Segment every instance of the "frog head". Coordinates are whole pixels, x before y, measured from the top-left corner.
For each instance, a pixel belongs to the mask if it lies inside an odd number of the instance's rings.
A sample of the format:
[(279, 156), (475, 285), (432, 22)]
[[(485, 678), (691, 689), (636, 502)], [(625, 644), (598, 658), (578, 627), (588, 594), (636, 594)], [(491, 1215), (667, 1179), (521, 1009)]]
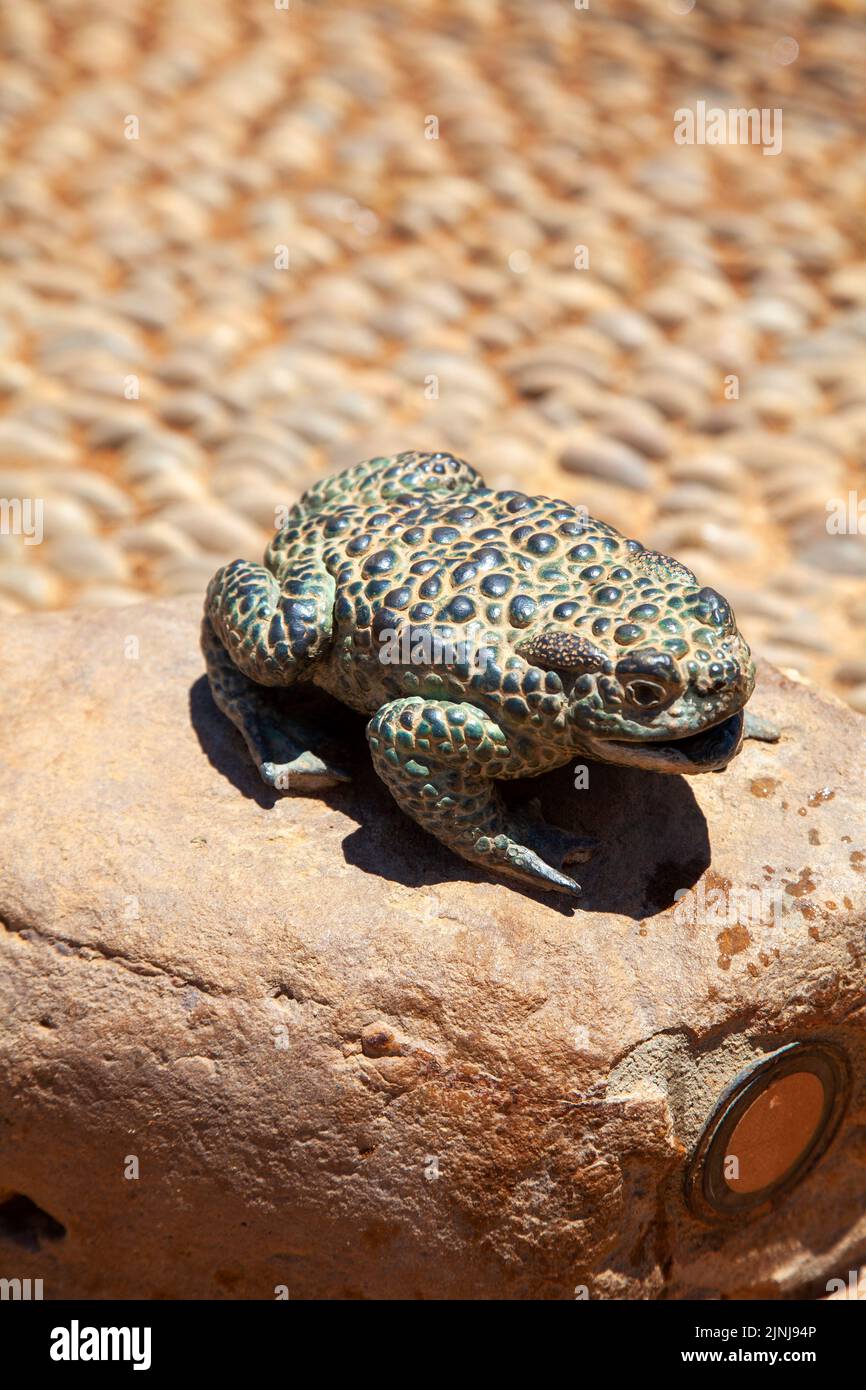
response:
[(558, 603), (547, 622), (517, 644), (516, 651), (531, 664), (556, 673), (563, 687), (563, 723), (575, 750), (595, 759), (661, 772), (693, 774), (723, 769), (739, 750), (743, 734), (743, 708), (754, 689), (755, 672), (749, 648), (739, 632), (729, 603), (712, 588), (702, 586), (691, 571), (672, 558), (629, 542), (628, 566), (616, 555), (596, 568), (589, 585), (572, 603)]

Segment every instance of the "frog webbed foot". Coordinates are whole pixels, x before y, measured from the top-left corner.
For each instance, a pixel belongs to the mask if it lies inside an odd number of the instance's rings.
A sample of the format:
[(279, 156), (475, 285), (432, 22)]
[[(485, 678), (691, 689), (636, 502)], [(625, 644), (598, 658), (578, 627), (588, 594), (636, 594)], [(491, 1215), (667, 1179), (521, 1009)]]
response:
[(317, 791), (348, 782), (352, 779), (347, 771), (311, 748), (299, 748), (298, 744), (292, 746), (286, 738), (288, 746), (280, 759), (276, 747), (271, 747), (272, 759), (258, 762), (258, 770), (263, 781), (274, 789), (282, 791)]

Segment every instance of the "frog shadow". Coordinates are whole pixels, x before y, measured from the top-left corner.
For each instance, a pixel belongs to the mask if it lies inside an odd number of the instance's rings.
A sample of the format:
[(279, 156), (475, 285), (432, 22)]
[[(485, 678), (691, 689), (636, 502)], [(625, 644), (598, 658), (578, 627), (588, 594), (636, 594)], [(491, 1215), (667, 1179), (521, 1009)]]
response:
[[(340, 730), (340, 761), (351, 775), (351, 783), (309, 794), (357, 822), (357, 829), (344, 836), (344, 860), (372, 876), (413, 887), (449, 882), (495, 882), (569, 916), (581, 911), (617, 913), (639, 921), (671, 907), (679, 891), (691, 888), (711, 862), (708, 826), (687, 778), (586, 761), (585, 786), (577, 786), (573, 766), (534, 778), (500, 784), (507, 804), (520, 805), (537, 798), (546, 820), (578, 835), (592, 837), (599, 842), (591, 860), (572, 869), (583, 890), (579, 900), (534, 889), (492, 875), (461, 860), (402, 813), (372, 768), (364, 734), (366, 719), (317, 691), (309, 693), (293, 692), (292, 706), (296, 713), (309, 701), (319, 723)], [(190, 717), (201, 747), (213, 767), (245, 796), (268, 810), (285, 796), (262, 783), (239, 733), (215, 706), (206, 677), (202, 676), (190, 688)]]
[(577, 834), (599, 842), (589, 862), (564, 869), (582, 885), (579, 899), (531, 888), (467, 864), (401, 814), (368, 763), (358, 769), (353, 786), (356, 807), (341, 806), (360, 823), (342, 842), (346, 861), (372, 874), (415, 886), (449, 882), (494, 882), (568, 916), (583, 911), (617, 913), (639, 921), (673, 906), (678, 892), (692, 887), (712, 861), (707, 822), (685, 778), (647, 773), (606, 764), (588, 764), (589, 784), (582, 792), (574, 789), (574, 773), (569, 767), (535, 778), (500, 784), (506, 804), (517, 806), (538, 800), (545, 820)]

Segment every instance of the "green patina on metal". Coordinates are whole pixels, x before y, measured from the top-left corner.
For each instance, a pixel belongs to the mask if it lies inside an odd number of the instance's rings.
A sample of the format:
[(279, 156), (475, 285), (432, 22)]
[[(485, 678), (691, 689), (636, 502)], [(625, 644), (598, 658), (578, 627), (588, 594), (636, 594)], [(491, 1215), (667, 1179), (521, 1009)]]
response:
[(580, 886), (561, 867), (588, 859), (593, 843), (547, 824), (536, 813), (506, 809), (496, 780), (537, 775), (580, 756), (671, 773), (718, 772), (739, 751), (744, 729), (743, 709), (754, 687), (754, 665), (727, 601), (676, 560), (644, 547), (565, 501), (489, 489), (470, 465), (446, 453), (409, 453), (366, 461), (317, 484), (297, 503), (259, 565), (239, 560), (220, 569), (208, 587), (202, 637), (214, 699), (242, 733), (265, 782), (285, 789), (312, 790), (346, 780), (346, 773), (323, 753), (310, 728), (276, 710), (264, 688), (312, 683), (369, 718), (368, 738), (376, 770), (406, 813), (464, 858), (532, 886), (577, 894)]

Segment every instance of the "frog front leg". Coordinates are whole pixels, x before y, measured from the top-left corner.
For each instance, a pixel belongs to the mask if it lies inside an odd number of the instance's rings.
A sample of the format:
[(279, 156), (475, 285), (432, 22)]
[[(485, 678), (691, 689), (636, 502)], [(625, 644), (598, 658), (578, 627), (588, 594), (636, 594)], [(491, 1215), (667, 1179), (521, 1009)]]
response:
[(385, 704), (370, 721), (367, 732), (375, 769), (403, 810), (423, 828), (468, 861), (517, 880), (531, 887), (579, 895), (581, 885), (550, 863), (585, 862), (595, 844), (547, 824), (537, 812), (508, 811), (494, 779), (509, 772), (513, 776), (514, 760), (506, 735), (493, 719), (471, 704), (407, 697)]
[(212, 695), (218, 707), (240, 731), (264, 782), (280, 790), (316, 790), (349, 780), (347, 773), (324, 754), (321, 732), (278, 707), (270, 687), (286, 687), (305, 677), (330, 640), (334, 584), (327, 572), (298, 574), (280, 583), (268, 568), (237, 560), (219, 570), (210, 583), (205, 604), (201, 638)]
[(747, 709), (744, 713), (744, 739), (774, 743), (778, 742), (781, 737), (781, 731), (775, 724), (761, 716), (756, 715)]

